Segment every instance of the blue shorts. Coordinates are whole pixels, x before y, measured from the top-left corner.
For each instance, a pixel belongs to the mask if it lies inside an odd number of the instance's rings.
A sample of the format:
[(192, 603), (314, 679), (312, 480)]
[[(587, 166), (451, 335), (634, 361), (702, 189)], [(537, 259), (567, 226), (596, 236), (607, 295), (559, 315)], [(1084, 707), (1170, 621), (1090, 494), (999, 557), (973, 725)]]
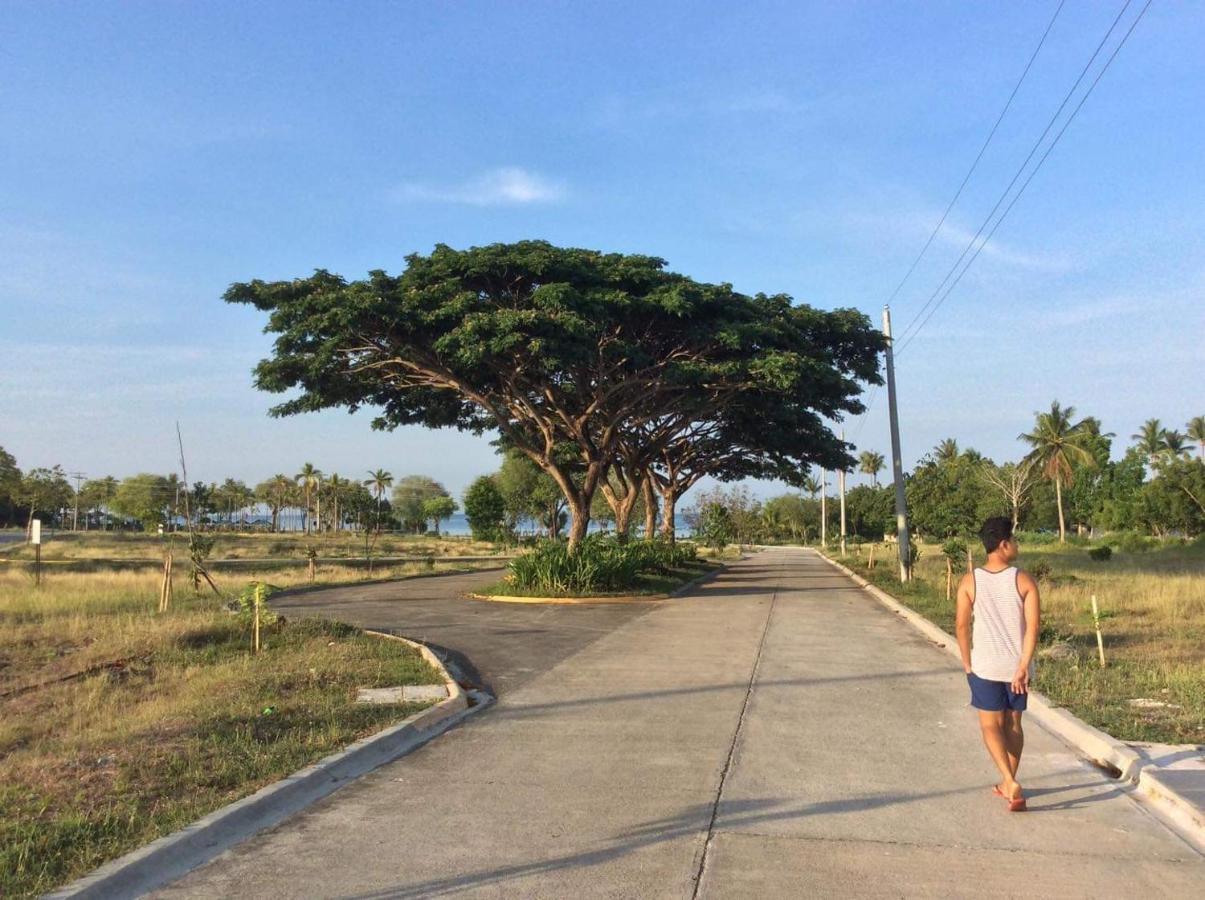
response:
[(977, 709), (987, 711), (1024, 711), (1027, 707), (1027, 693), (1018, 694), (1013, 691), (1010, 682), (993, 681), (981, 678), (973, 673), (968, 673), (967, 677), (971, 691), (971, 705)]

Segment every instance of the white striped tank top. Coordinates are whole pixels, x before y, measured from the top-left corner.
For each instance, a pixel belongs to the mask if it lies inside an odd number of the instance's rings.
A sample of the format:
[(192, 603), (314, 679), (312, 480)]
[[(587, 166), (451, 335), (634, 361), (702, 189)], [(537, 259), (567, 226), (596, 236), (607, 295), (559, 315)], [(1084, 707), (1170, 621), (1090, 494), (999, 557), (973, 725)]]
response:
[(1002, 682), (1012, 682), (1021, 658), (1025, 628), (1024, 602), (1017, 587), (1018, 568), (1011, 567), (994, 573), (981, 568), (974, 568), (975, 592), (974, 596), (971, 664), (973, 673), (983, 679)]

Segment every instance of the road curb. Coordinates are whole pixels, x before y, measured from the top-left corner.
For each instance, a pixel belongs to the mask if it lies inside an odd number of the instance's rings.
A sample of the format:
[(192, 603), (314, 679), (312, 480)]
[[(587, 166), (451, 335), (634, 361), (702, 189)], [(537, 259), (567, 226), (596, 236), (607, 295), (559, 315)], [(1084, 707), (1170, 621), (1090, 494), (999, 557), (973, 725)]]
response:
[(481, 692), (465, 692), (433, 651), (421, 643), (387, 633), (366, 631), (375, 636), (408, 644), (443, 675), (449, 698), (377, 733), (362, 739), (289, 776), (209, 814), (191, 824), (99, 867), (93, 872), (45, 896), (50, 899), (137, 897), (179, 878), (233, 846), (295, 814), (361, 776), (412, 751), (491, 703), (493, 698)]
[[(1066, 709), (1055, 705), (1038, 691), (1030, 691), (1027, 710), (1037, 722), (1088, 761), (1134, 788), (1161, 817), (1199, 850), (1205, 853), (1205, 817), (1195, 803), (1161, 779), (1157, 767), (1133, 748), (1081, 720)], [(850, 578), (883, 605), (897, 614), (939, 648), (947, 652), (962, 664), (956, 638), (848, 568), (820, 551), (812, 548), (818, 556)]]

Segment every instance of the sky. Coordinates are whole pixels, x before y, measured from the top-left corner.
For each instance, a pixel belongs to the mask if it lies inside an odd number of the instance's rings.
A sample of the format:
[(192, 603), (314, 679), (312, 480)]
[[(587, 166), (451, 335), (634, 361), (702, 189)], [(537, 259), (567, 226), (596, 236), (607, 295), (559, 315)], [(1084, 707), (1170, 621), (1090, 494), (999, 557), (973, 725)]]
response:
[[(371, 432), (368, 413), (328, 412), (278, 420), (266, 412), (280, 398), (255, 391), (250, 369), (271, 347), (260, 312), (220, 301), (231, 281), (301, 277), (321, 267), (355, 279), (373, 268), (400, 271), (407, 253), (523, 239), (664, 257), (673, 270), (749, 292), (785, 293), (820, 308), (858, 307), (875, 322), (960, 184), (1056, 9), (1057, 2), (627, 3), (68, 3), (7, 1), (0, 10), (0, 439), (23, 468), (55, 464), (93, 476), (176, 471), (175, 422), (183, 430), (191, 479), (256, 481), (312, 462), (324, 471), (362, 478), (370, 468), (433, 475), (456, 493), (498, 464), (488, 440), (448, 431)], [(1017, 438), (1055, 398), (1099, 419), (1124, 442), (1150, 416), (1176, 427), (1205, 411), (1201, 380), (1205, 331), (1205, 15), (1196, 3), (1156, 0), (991, 243), (898, 359), (899, 415), (906, 468), (946, 436), (1003, 461), (1024, 452)], [(1124, 3), (1067, 0), (979, 166), (920, 265), (891, 302), (897, 335), (918, 314), (1008, 183)], [(858, 446), (889, 455), (886, 393), (877, 390), (868, 414), (839, 424)], [(1132, 2), (1105, 55), (1143, 5)]]

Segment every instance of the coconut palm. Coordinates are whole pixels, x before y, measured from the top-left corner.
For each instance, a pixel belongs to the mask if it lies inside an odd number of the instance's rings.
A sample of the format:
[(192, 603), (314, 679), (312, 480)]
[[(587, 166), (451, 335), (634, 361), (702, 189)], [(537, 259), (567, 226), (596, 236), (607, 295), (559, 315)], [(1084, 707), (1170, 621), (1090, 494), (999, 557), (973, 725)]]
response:
[(308, 517), (309, 511), (316, 491), (321, 485), (322, 473), (312, 463), (306, 462), (299, 473), (294, 478), (302, 488), (304, 495), (303, 530), (309, 532), (310, 524)]
[(874, 484), (877, 488), (878, 483), (877, 478), (878, 473), (884, 469), (885, 465), (885, 460), (883, 455), (879, 453), (871, 451), (863, 451), (859, 457), (859, 471), (864, 474), (871, 476)]
[(934, 449), (933, 453), (935, 460), (939, 463), (951, 462), (957, 459), (960, 454), (959, 448), (955, 439), (951, 438), (943, 439)]
[(369, 478), (362, 483), (376, 496), (377, 504), (377, 515), (376, 520), (377, 530), (379, 534), (381, 523), (381, 504), (383, 496), (393, 484), (394, 479), (391, 473), (382, 469), (373, 471), (369, 470)]
[(1137, 442), (1137, 447), (1149, 461), (1154, 461), (1164, 448), (1163, 440), (1166, 429), (1163, 428), (1159, 419), (1153, 418), (1147, 420), (1138, 432), (1130, 436)]
[(1166, 458), (1174, 458), (1184, 456), (1188, 454), (1187, 439), (1184, 434), (1173, 430), (1165, 430), (1163, 434), (1162, 445), (1160, 449), (1160, 455)]
[(803, 480), (802, 485), (803, 489), (808, 492), (813, 500), (816, 500), (823, 487), (822, 481), (809, 473)]
[(1199, 456), (1205, 460), (1205, 416), (1196, 416), (1187, 423), (1187, 437), (1198, 444)]
[(1087, 445), (1087, 440), (1092, 435), (1083, 422), (1071, 423), (1075, 413), (1074, 407), (1061, 407), (1058, 401), (1053, 401), (1049, 412), (1036, 414), (1035, 430), (1018, 436), (1033, 448), (1023, 462), (1034, 467), (1055, 484), (1059, 524), (1060, 541), (1065, 543), (1066, 533), (1062, 494), (1062, 485), (1074, 479), (1074, 471), (1077, 466), (1090, 467), (1095, 466), (1095, 459)]
[(349, 484), (348, 480), (343, 478), (336, 473), (332, 473), (327, 480), (328, 495), (332, 504), (332, 520), (336, 531), (340, 530), (341, 524), (340, 507), (343, 496)]

